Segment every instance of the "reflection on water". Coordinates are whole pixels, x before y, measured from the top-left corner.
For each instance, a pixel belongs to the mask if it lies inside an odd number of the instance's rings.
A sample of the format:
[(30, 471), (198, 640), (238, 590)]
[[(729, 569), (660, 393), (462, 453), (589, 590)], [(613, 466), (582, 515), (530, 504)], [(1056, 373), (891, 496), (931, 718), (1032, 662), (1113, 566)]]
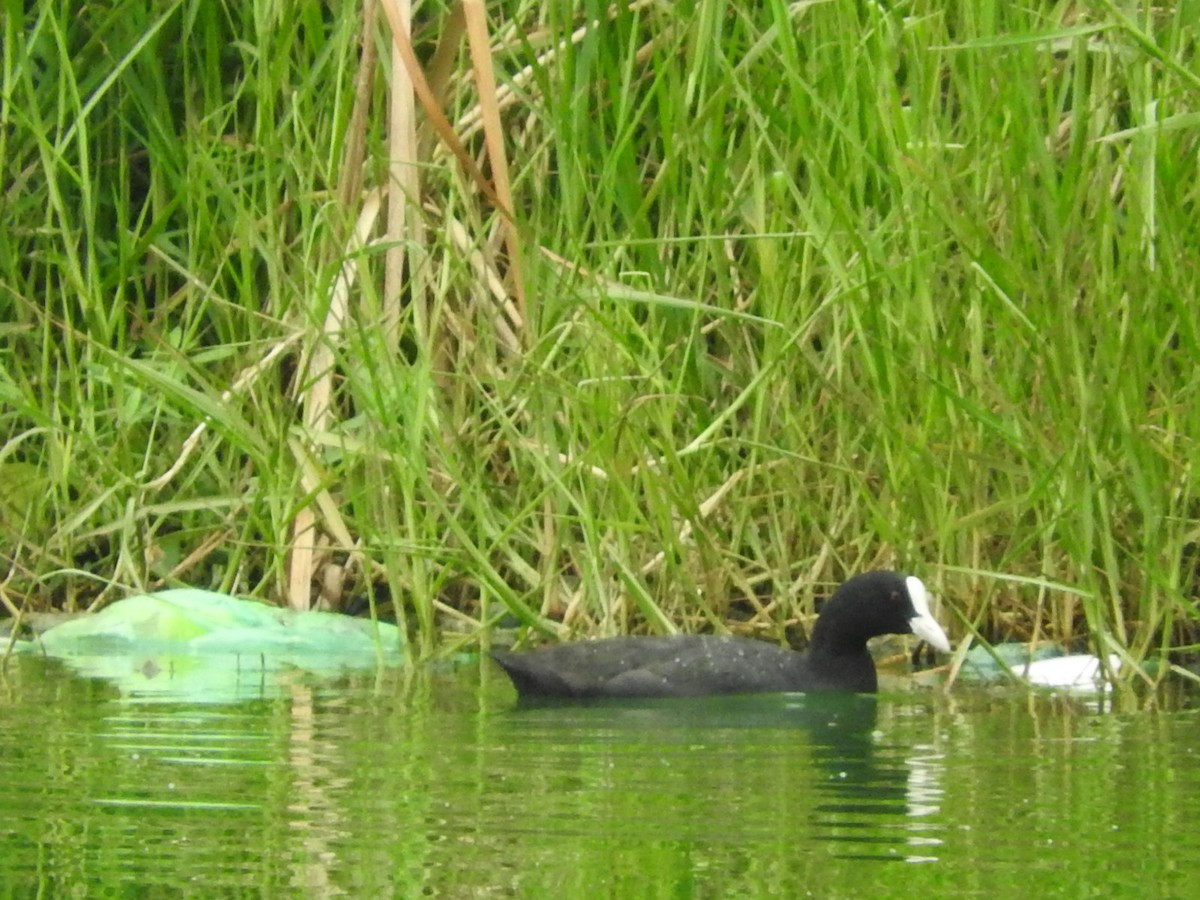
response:
[(1192, 825), (1200, 811), (1200, 716), (1188, 710), (1097, 713), (1075, 700), (993, 691), (880, 696), (793, 695), (519, 708), (503, 678), (486, 666), (438, 678), (425, 673), (313, 683), (297, 679), (281, 697), (227, 705), (120, 701), (114, 689), (22, 660), (0, 686), (0, 882), (14, 895), (181, 893), (185, 896), (852, 896), (1144, 896), (1150, 884), (1163, 896), (1187, 896), (1200, 841)]
[[(611, 827), (619, 834), (630, 828), (649, 834), (666, 832), (689, 839), (787, 837), (799, 848), (812, 843), (831, 845), (834, 855), (847, 858), (904, 861), (929, 860), (938, 826), (926, 820), (940, 809), (940, 755), (925, 743), (914, 747), (887, 742), (877, 729), (878, 699), (872, 696), (829, 694), (796, 694), (535, 705), (516, 708), (503, 718), (504, 728), (497, 736), (504, 745), (506, 759), (530, 757), (527, 766), (572, 768), (575, 780), (553, 786), (559, 799), (543, 800), (542, 809), (558, 807), (566, 789), (571, 809), (562, 812), (580, 828)], [(579, 813), (599, 784), (586, 776), (589, 757), (592, 770), (603, 773), (604, 789), (646, 800), (614, 825), (601, 817), (581, 820)], [(745, 798), (762, 794), (773, 797), (770, 815), (757, 815)], [(540, 823), (547, 831), (560, 831), (564, 825), (556, 819), (535, 819), (525, 810), (523, 829)], [(684, 787), (673, 797), (667, 786), (679, 781)]]

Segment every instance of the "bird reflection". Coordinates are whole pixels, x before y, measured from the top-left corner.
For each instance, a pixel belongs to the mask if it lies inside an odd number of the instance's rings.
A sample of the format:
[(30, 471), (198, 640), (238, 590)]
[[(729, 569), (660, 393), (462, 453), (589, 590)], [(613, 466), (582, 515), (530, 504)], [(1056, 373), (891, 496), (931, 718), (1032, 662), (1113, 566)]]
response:
[[(888, 745), (877, 731), (880, 701), (874, 694), (812, 693), (720, 696), (702, 698), (571, 702), (523, 702), (508, 715), (508, 725), (517, 728), (522, 746), (539, 745), (544, 766), (568, 761), (572, 775), (546, 790), (575, 792), (572, 828), (655, 834), (665, 839), (757, 840), (788, 835), (797, 845), (826, 844), (836, 857), (913, 861), (934, 859), (941, 799), (939, 757), (927, 748)], [(586, 772), (603, 773), (602, 826), (588, 818), (598, 804)]]

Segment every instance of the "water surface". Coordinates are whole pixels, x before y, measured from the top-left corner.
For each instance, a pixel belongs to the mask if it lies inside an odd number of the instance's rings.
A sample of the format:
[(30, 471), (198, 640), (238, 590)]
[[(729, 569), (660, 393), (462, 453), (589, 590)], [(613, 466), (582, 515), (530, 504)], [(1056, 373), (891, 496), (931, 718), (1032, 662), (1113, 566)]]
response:
[(518, 708), (503, 676), (490, 665), (316, 683), (297, 678), (268, 698), (237, 703), (130, 702), (105, 684), (76, 677), (54, 663), (24, 659), (11, 664), (0, 691), (0, 896), (593, 897), (867, 896), (980, 897), (1186, 897), (1199, 870), (1200, 718), (1192, 710), (1162, 711), (1135, 697), (1100, 704), (1012, 692), (886, 692), (875, 698), (794, 695), (575, 707)]

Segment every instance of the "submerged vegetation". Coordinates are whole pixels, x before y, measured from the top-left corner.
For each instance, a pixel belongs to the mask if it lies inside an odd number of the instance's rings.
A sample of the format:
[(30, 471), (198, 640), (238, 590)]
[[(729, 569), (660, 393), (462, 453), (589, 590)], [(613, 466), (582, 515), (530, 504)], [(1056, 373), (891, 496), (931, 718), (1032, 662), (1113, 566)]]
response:
[(941, 3), (506, 2), (418, 5), (409, 49), (393, 4), (4, 1), (0, 77), (0, 578), (8, 607), (86, 606), (114, 591), (183, 583), (264, 597), (390, 603), (426, 651), (451, 619), (475, 638), (504, 612), (535, 626), (601, 634), (742, 621), (741, 629), (778, 633), (847, 573), (886, 564), (916, 571), (952, 606), (951, 631), (1003, 637), (1109, 638), (1138, 657), (1195, 640), (1200, 568), (1200, 215), (1200, 78), (1196, 63), (1200, 5)]

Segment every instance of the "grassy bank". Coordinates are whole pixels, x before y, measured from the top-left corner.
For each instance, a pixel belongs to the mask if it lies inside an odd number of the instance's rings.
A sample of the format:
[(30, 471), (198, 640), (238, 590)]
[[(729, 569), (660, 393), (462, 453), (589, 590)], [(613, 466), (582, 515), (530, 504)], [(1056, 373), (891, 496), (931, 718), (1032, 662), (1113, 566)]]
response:
[[(1196, 169), (1200, 90), (1194, 55), (1200, 7), (977, 3), (590, 3), (489, 3), (490, 44), (498, 91), (474, 75), (461, 22), (418, 7), (413, 41), (437, 103), (492, 187), (485, 191), (419, 111), (415, 131), (386, 111), (407, 94), (382, 12), (317, 4), (37, 3), (33, 14), (6, 0), (2, 49), (0, 306), (0, 545), (9, 603), (89, 605), (106, 590), (179, 581), (278, 598), (315, 588), (335, 600), (390, 600), (427, 649), (451, 619), (471, 633), (506, 609), (531, 624), (597, 633), (752, 618), (752, 629), (775, 634), (848, 572), (882, 564), (917, 570), (954, 608), (942, 617), (993, 636), (1111, 636), (1138, 655), (1193, 640), (1198, 587), (1200, 280)], [(388, 140), (399, 160), (388, 201)], [(513, 222), (499, 212), (508, 172)]]

